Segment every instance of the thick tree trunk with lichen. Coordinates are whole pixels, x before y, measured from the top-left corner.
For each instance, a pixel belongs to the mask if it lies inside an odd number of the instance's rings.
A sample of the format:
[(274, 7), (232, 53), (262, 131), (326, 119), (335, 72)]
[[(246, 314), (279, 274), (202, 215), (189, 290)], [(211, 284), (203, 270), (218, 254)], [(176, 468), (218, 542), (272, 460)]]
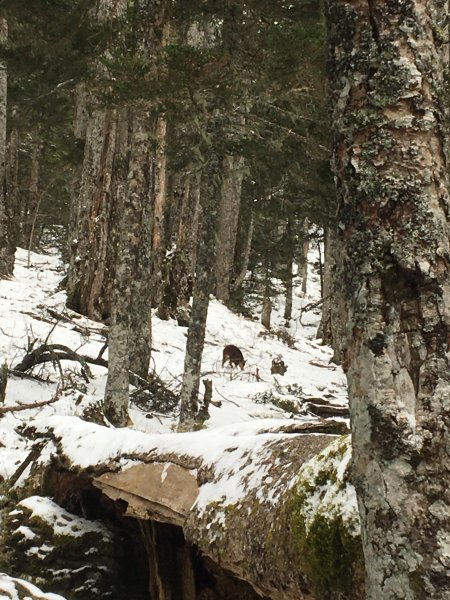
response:
[[(151, 347), (152, 232), (155, 203), (155, 165), (157, 153), (155, 141), (158, 129), (157, 118), (148, 102), (143, 101), (130, 106), (127, 112), (128, 127), (123, 127), (123, 121), (119, 120), (120, 130), (117, 171), (127, 169), (126, 179), (120, 179), (115, 196), (118, 217), (117, 232), (118, 245), (112, 305), (112, 316), (109, 337), (109, 365), (104, 404), (105, 413), (114, 425), (124, 426), (128, 421), (129, 372), (142, 380), (148, 376)], [(150, 69), (154, 69), (155, 56), (162, 43), (164, 21), (167, 4), (156, 0), (146, 0), (135, 7), (134, 21), (135, 35), (137, 41), (136, 52), (140, 59), (146, 61)]]
[(229, 156), (224, 159), (224, 172), (222, 185), (220, 193), (220, 203), (218, 213), (217, 236), (217, 247), (215, 271), (215, 294), (218, 299), (225, 302), (229, 300), (230, 292), (230, 282), (234, 261), (240, 206), (243, 171), (243, 158), (238, 156)]
[(213, 289), (213, 266), (215, 261), (216, 245), (217, 196), (221, 183), (221, 163), (211, 149), (209, 162), (204, 168), (201, 178), (200, 193), (201, 212), (199, 238), (195, 271), (192, 306), (187, 339), (182, 386), (180, 397), (180, 429), (189, 430), (193, 429), (198, 409), (198, 400), (201, 366), (209, 301), (209, 297)]
[[(7, 278), (13, 274), (15, 247), (11, 232), (11, 225), (7, 203), (5, 179), (6, 144), (7, 114), (7, 66), (5, 61), (1, 60), (0, 63), (0, 278)], [(4, 49), (7, 45), (8, 33), (7, 20), (0, 18), (0, 47)]]
[(151, 305), (150, 301), (151, 283), (151, 241), (153, 197), (152, 164), (154, 153), (151, 131), (152, 120), (147, 110), (133, 111), (130, 123), (125, 110), (121, 111), (119, 120), (120, 134), (117, 155), (115, 197), (119, 219), (117, 225), (118, 246), (112, 302), (111, 324), (108, 338), (109, 364), (104, 406), (105, 414), (114, 425), (125, 425), (128, 417), (129, 371), (144, 379), (148, 374), (151, 346)]
[(327, 9), (330, 49), (329, 66), (334, 135), (334, 168), (338, 191), (338, 232), (340, 248), (335, 276), (343, 288), (348, 317), (343, 362), (349, 381), (354, 457), (353, 476), (359, 499), (366, 567), (367, 599), (372, 600), (442, 600), (450, 598), (450, 498), (448, 449), (450, 445), (450, 374), (448, 351), (450, 316), (450, 271), (448, 175), (444, 78), (448, 68), (448, 4), (445, 0), (367, 1), (328, 0)]

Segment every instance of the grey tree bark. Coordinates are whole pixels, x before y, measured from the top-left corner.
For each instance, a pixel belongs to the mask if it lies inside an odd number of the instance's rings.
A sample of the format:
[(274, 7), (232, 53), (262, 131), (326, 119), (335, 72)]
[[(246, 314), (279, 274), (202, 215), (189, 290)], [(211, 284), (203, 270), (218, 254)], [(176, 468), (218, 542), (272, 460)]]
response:
[[(129, 372), (144, 381), (148, 374), (151, 346), (152, 231), (155, 202), (155, 167), (157, 152), (155, 141), (158, 128), (158, 120), (149, 101), (140, 101), (127, 108), (129, 127), (123, 127), (123, 117), (119, 118), (121, 142), (119, 146), (117, 171), (127, 169), (126, 177), (120, 178), (116, 193), (116, 203), (119, 217), (118, 224), (118, 247), (115, 273), (111, 324), (109, 336), (109, 367), (104, 402), (104, 413), (112, 423), (119, 426), (126, 425), (128, 420)], [(135, 6), (135, 21), (136, 51), (141, 59), (146, 61), (152, 71), (155, 66), (154, 61), (162, 41), (167, 3), (156, 0), (145, 0)]]
[(335, 276), (341, 285), (347, 314), (343, 363), (348, 376), (354, 453), (353, 477), (358, 495), (366, 569), (366, 596), (368, 600), (442, 600), (450, 598), (450, 488), (449, 484), (450, 410), (449, 326), (450, 284), (449, 212), (445, 78), (448, 68), (448, 2), (443, 0), (418, 0), (366, 1), (328, 0), (329, 72), (334, 137), (333, 158), (338, 196), (338, 241), (340, 246)]
[(133, 257), (132, 252), (137, 249), (130, 247), (128, 227), (133, 221), (133, 206), (128, 197), (127, 182), (128, 178), (129, 130), (128, 110), (122, 109), (118, 112), (117, 135), (117, 145), (115, 154), (114, 177), (112, 192), (118, 215), (122, 215), (120, 221), (117, 225), (117, 244), (115, 274), (111, 303), (111, 323), (108, 335), (108, 372), (103, 407), (105, 415), (114, 426), (124, 426), (128, 424), (130, 353), (130, 326), (131, 316), (129, 309), (131, 302), (131, 275)]
[[(13, 274), (15, 247), (11, 232), (11, 225), (8, 213), (7, 200), (5, 192), (5, 175), (7, 112), (7, 66), (5, 61), (0, 61), (0, 278), (8, 278)], [(6, 48), (8, 39), (8, 31), (7, 22), (4, 18), (0, 18), (0, 47)]]
[(167, 200), (167, 181), (168, 177), (167, 166), (167, 119), (162, 115), (158, 117), (156, 129), (156, 139), (157, 143), (155, 167), (155, 202), (153, 220), (152, 253), (152, 304), (159, 305), (162, 292), (162, 267), (165, 251), (165, 238), (166, 222), (165, 215)]
[(242, 183), (244, 171), (244, 161), (242, 157), (236, 156), (229, 156), (224, 159), (224, 169), (223, 180), (220, 195), (220, 202), (218, 214), (217, 237), (217, 249), (215, 271), (216, 280), (215, 287), (215, 294), (218, 299), (227, 302), (230, 295), (230, 283), (234, 261), (239, 217)]
[(109, 364), (104, 404), (105, 414), (114, 425), (125, 425), (128, 419), (129, 371), (143, 379), (147, 377), (151, 348), (151, 304), (150, 300), (151, 284), (151, 241), (153, 197), (152, 176), (153, 144), (149, 129), (153, 122), (147, 110), (138, 111), (134, 108), (131, 112), (130, 124), (126, 124), (127, 116), (121, 111), (121, 142), (118, 149), (117, 160), (126, 165), (127, 173), (121, 178), (119, 174), (121, 166), (117, 165), (118, 181), (115, 192), (118, 213), (120, 217), (117, 225), (118, 237), (118, 245), (112, 304), (111, 323), (108, 340)]
[(203, 168), (201, 176), (200, 195), (201, 210), (199, 238), (193, 292), (192, 308), (189, 324), (184, 365), (183, 379), (180, 397), (180, 410), (179, 429), (184, 430), (192, 430), (195, 424), (198, 407), (198, 398), (203, 350), (209, 301), (209, 297), (213, 290), (214, 279), (213, 274), (213, 267), (215, 262), (216, 244), (217, 197), (221, 184), (221, 163), (212, 148), (209, 154), (209, 161)]

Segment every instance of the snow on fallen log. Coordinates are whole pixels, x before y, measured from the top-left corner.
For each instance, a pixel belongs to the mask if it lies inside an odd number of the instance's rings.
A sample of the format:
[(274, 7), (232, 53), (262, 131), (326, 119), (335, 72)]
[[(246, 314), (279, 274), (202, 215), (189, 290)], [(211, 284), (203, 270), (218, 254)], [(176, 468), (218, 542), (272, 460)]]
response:
[(346, 430), (344, 424), (306, 423), (302, 426), (271, 421), (261, 421), (190, 433), (150, 435), (127, 429), (110, 429), (69, 417), (55, 417), (34, 423), (34, 436), (51, 439), (56, 449), (52, 469), (63, 470), (75, 477), (89, 478), (92, 484), (113, 500), (125, 501), (127, 515), (141, 519), (151, 519), (182, 527), (185, 539), (217, 564), (250, 583), (257, 592), (267, 597), (286, 600), (316, 597), (330, 586), (336, 593), (336, 598), (352, 590), (351, 598), (362, 597), (362, 571), (356, 499), (353, 488), (348, 481), (347, 468), (350, 458), (349, 437), (335, 434)]

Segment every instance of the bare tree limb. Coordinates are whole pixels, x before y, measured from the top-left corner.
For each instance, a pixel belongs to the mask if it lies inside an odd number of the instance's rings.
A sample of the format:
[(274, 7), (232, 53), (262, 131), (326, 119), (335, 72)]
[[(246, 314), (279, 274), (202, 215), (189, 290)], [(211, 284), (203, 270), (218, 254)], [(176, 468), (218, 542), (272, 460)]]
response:
[(34, 444), (30, 452), (24, 460), (19, 466), (11, 477), (7, 481), (6, 483), (9, 489), (11, 489), (19, 479), (28, 466), (38, 458), (42, 451), (45, 445), (45, 442), (41, 442)]
[(17, 405), (4, 407), (0, 407), (0, 419), (3, 414), (11, 412), (21, 412), (27, 410), (38, 408), (52, 404), (59, 400), (61, 396), (62, 389), (58, 386), (57, 390), (51, 399), (47, 400), (24, 405)]

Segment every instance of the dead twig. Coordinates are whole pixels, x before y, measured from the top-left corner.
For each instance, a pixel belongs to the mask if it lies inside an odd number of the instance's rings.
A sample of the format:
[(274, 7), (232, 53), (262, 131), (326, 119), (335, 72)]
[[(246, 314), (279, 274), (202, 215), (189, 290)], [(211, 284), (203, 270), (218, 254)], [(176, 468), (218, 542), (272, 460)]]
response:
[(59, 385), (57, 389), (51, 399), (47, 400), (24, 405), (17, 405), (4, 407), (0, 407), (0, 417), (4, 414), (12, 412), (21, 412), (27, 410), (38, 408), (52, 404), (58, 401), (61, 397), (62, 389)]
[(38, 458), (42, 451), (45, 445), (45, 442), (39, 442), (34, 444), (30, 452), (24, 460), (19, 466), (11, 477), (7, 479), (6, 483), (9, 489), (11, 489), (19, 479), (28, 466), (32, 463)]
[(317, 367), (328, 369), (333, 371), (337, 371), (336, 370), (337, 367), (328, 363), (327, 364), (323, 364), (317, 361), (313, 360), (312, 360), (308, 362), (310, 364)]
[(323, 298), (317, 302), (311, 303), (306, 304), (305, 306), (301, 307), (300, 312), (298, 319), (299, 323), (302, 324), (301, 320), (304, 312), (307, 312), (321, 306), (326, 298)]
[(39, 374), (27, 373), (23, 372), (14, 370), (15, 369), (10, 369), (9, 372), (10, 375), (21, 379), (25, 379), (37, 381), (41, 383), (47, 383), (45, 384), (54, 383), (49, 377), (44, 378), (38, 375)]
[[(80, 333), (83, 333), (87, 335), (94, 334), (105, 335), (107, 330), (106, 326), (102, 327), (91, 327), (81, 324), (77, 322), (66, 313), (60, 313), (54, 309), (50, 307), (45, 307), (48, 314), (55, 319), (59, 321), (65, 322), (73, 325), (75, 330)], [(80, 318), (81, 318), (81, 315), (76, 315)]]
[(229, 402), (233, 404), (238, 407), (239, 407), (239, 404), (230, 399), (225, 396), (217, 389), (216, 388), (216, 393), (220, 395), (226, 402)]

